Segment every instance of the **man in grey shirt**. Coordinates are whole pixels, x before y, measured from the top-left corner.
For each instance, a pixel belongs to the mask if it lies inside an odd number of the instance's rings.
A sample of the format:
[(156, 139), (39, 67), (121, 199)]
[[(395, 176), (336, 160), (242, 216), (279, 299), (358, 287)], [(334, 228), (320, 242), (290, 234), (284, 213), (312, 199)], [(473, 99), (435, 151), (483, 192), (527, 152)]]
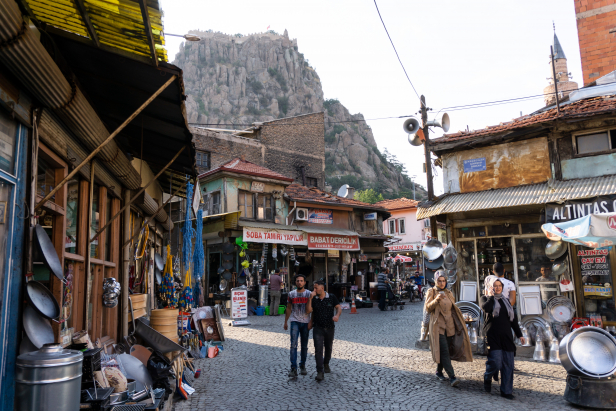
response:
[(309, 290), (305, 289), (306, 280), (304, 275), (298, 274), (295, 278), (296, 289), (289, 292), (288, 297), (287, 309), (285, 315), (284, 330), (288, 330), (288, 320), (291, 319), (291, 328), (290, 333), (291, 341), (290, 352), (291, 370), (287, 376), (293, 378), (298, 376), (297, 369), (297, 355), (298, 337), (301, 337), (301, 348), (300, 369), (302, 376), (307, 374), (305, 366), (308, 348), (309, 331), (308, 324), (310, 319), (310, 315), (306, 309), (311, 293)]
[(270, 309), (270, 315), (278, 316), (278, 310), (280, 302), (281, 294), (281, 287), (282, 279), (280, 275), (280, 269), (276, 268), (274, 273), (270, 277), (270, 294), (271, 298)]
[(378, 282), (379, 302), (378, 306), (381, 311), (385, 311), (386, 301), (387, 290), (387, 286), (390, 282), (387, 277), (387, 273), (389, 272), (385, 269), (379, 273), (377, 279)]

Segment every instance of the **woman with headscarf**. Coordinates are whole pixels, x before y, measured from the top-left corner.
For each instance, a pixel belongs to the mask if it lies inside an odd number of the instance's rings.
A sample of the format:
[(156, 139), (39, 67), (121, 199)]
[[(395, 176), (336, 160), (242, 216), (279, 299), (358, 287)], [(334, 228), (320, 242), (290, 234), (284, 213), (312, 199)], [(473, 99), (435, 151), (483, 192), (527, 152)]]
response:
[(430, 315), (429, 324), (429, 334), (430, 344), (433, 360), (438, 364), (436, 374), (441, 381), (447, 381), (442, 371), (445, 370), (449, 378), (450, 385), (454, 387), (458, 385), (460, 381), (455, 375), (451, 361), (472, 362), (472, 356), (471, 345), (462, 314), (455, 304), (454, 296), (447, 288), (447, 281), (443, 269), (435, 272), (435, 286), (429, 290), (426, 296), (425, 311)]
[(503, 296), (503, 282), (498, 278), (493, 278), (491, 286), (495, 295), (485, 295), (481, 297), (480, 304), (485, 313), (484, 334), (487, 338), (488, 356), (484, 378), (484, 389), (490, 394), (492, 377), (500, 371), (501, 377), (500, 395), (505, 398), (512, 399), (513, 383), (514, 357), (516, 348), (512, 334), (512, 329), (523, 344), (525, 342), (518, 324), (517, 317), (508, 299)]

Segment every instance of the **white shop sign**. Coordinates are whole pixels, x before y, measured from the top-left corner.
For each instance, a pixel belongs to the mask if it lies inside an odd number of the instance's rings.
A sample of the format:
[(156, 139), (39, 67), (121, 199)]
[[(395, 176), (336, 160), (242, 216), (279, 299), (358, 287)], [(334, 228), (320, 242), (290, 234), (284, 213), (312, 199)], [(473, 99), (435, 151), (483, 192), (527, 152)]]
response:
[(246, 242), (281, 244), (290, 245), (307, 245), (307, 235), (305, 232), (277, 229), (270, 229), (251, 227), (243, 227), (243, 240)]
[(231, 290), (231, 316), (233, 319), (246, 318), (248, 314), (247, 292), (247, 288), (237, 288)]

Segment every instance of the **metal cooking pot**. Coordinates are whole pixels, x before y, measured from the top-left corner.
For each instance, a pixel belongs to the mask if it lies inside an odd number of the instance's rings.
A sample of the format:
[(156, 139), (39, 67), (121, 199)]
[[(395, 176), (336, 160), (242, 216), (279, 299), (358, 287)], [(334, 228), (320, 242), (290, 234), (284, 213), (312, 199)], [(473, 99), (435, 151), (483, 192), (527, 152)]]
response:
[(561, 363), (569, 374), (582, 375), (597, 378), (603, 378), (611, 376), (616, 370), (616, 340), (606, 331), (597, 327), (585, 326), (577, 329), (566, 335), (561, 341), (559, 347), (559, 356)]
[(432, 261), (437, 260), (443, 253), (443, 249), (442, 244), (439, 240), (435, 239), (430, 239), (425, 244), (422, 251), (424, 256), (427, 260)]
[(545, 254), (550, 260), (554, 260), (562, 256), (566, 253), (567, 249), (567, 244), (562, 241), (549, 241), (545, 248)]
[(16, 397), (15, 403), (19, 405), (19, 410), (38, 411), (58, 410), (75, 411), (80, 410), (83, 352), (63, 349), (60, 344), (46, 344), (42, 349), (18, 356), (16, 363), (15, 389)]
[(568, 267), (567, 261), (566, 259), (564, 260), (559, 262), (555, 261), (552, 267), (552, 274), (556, 276), (558, 276), (562, 274), (566, 271)]

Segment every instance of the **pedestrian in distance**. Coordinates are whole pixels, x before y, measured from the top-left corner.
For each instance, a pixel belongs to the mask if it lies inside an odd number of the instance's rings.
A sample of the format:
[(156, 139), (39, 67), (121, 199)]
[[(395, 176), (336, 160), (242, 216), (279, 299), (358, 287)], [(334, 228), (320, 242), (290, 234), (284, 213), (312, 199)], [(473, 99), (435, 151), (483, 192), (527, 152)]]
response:
[(512, 334), (512, 330), (524, 345), (525, 340), (521, 332), (513, 307), (509, 301), (503, 294), (503, 281), (499, 278), (492, 281), (493, 295), (485, 295), (481, 297), (480, 304), (485, 313), (484, 334), (487, 338), (488, 356), (486, 363), (486, 371), (484, 375), (484, 388), (486, 392), (491, 393), (492, 376), (500, 371), (501, 377), (500, 396), (509, 399), (513, 399), (513, 385), (514, 357), (516, 348)]
[(270, 311), (270, 315), (276, 316), (280, 315), (278, 313), (281, 295), (281, 289), (282, 279), (280, 275), (280, 269), (276, 268), (274, 272), (270, 277), (270, 294), (271, 298)]
[(386, 302), (386, 298), (388, 290), (387, 286), (390, 282), (387, 277), (387, 269), (385, 269), (379, 273), (377, 278), (378, 284), (377, 286), (379, 294), (379, 302), (378, 307), (381, 311), (385, 311)]
[(325, 291), (325, 283), (321, 280), (314, 282), (314, 289), (310, 295), (310, 299), (307, 306), (307, 312), (312, 314), (309, 326), (313, 331), (313, 339), (315, 350), (315, 354), (317, 373), (316, 380), (321, 382), (324, 378), (324, 373), (331, 373), (329, 365), (331, 359), (335, 329), (335, 323), (339, 321), (342, 310), (337, 297)]
[(433, 358), (437, 365), (436, 375), (439, 380), (446, 381), (443, 370), (448, 374), (450, 386), (454, 387), (458, 385), (460, 381), (455, 375), (451, 361), (472, 362), (472, 354), (470, 341), (461, 311), (455, 304), (454, 296), (447, 288), (447, 281), (443, 270), (438, 270), (434, 277), (436, 285), (427, 292), (425, 306), (425, 311), (430, 314), (429, 325), (429, 332), (430, 346)]
[(298, 338), (301, 344), (300, 372), (303, 376), (307, 374), (305, 366), (307, 356), (308, 348), (309, 331), (308, 324), (310, 319), (310, 315), (307, 311), (307, 305), (310, 298), (311, 292), (305, 288), (306, 280), (304, 275), (298, 273), (295, 278), (296, 289), (289, 292), (287, 300), (287, 309), (285, 315), (284, 330), (288, 330), (288, 323), (291, 319), (290, 340), (290, 353), (291, 369), (288, 376), (293, 378), (298, 376), (297, 365), (297, 356)]

